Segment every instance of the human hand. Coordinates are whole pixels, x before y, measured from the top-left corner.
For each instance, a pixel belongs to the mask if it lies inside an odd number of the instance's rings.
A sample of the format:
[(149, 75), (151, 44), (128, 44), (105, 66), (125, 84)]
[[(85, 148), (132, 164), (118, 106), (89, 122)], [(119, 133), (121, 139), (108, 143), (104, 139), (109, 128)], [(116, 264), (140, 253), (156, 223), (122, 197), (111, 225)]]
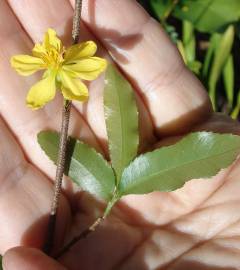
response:
[[(141, 196), (126, 196), (114, 208), (113, 212), (100, 228), (87, 238), (81, 241), (60, 259), (61, 264), (71, 270), (80, 269), (136, 269), (140, 270), (155, 269), (179, 270), (184, 269), (238, 269), (240, 265), (238, 246), (239, 240), (239, 222), (238, 184), (239, 161), (210, 180), (191, 181), (181, 189), (171, 193), (156, 192)], [(62, 100), (60, 95), (43, 109), (38, 111), (32, 111), (24, 106), (26, 93), (38, 77), (24, 78), (18, 76), (10, 67), (9, 60), (12, 55), (29, 52), (35, 42), (39, 41), (48, 27), (52, 27), (66, 40), (70, 41), (72, 10), (69, 0), (52, 0), (32, 1), (2, 0), (0, 4), (0, 64), (0, 111), (1, 115), (0, 126), (0, 194), (0, 253), (19, 245), (42, 247), (52, 197), (55, 168), (37, 144), (36, 135), (39, 131), (47, 129), (59, 130), (60, 124)], [(206, 129), (221, 132), (240, 133), (239, 125), (225, 117), (212, 114), (208, 97), (198, 80), (185, 68), (179, 54), (157, 22), (153, 21), (134, 0), (84, 0), (83, 19), (85, 24), (81, 30), (82, 40), (94, 39), (93, 33), (110, 53), (134, 86), (140, 114), (141, 149), (150, 149), (161, 138), (160, 144), (164, 145), (182, 133), (195, 129)], [(103, 153), (107, 154), (107, 137), (105, 128), (102, 97), (103, 93), (103, 76), (90, 84), (90, 100), (84, 104), (74, 103), (71, 122), (70, 134), (90, 144)], [(61, 244), (64, 236), (69, 239), (91, 223), (102, 207), (86, 194), (78, 190), (69, 180), (65, 179), (64, 190), (59, 211), (56, 247)], [(8, 252), (4, 260), (4, 269), (61, 269), (60, 265), (44, 255), (40, 251), (24, 248), (18, 248)], [(111, 60), (105, 49), (99, 44), (99, 54)]]

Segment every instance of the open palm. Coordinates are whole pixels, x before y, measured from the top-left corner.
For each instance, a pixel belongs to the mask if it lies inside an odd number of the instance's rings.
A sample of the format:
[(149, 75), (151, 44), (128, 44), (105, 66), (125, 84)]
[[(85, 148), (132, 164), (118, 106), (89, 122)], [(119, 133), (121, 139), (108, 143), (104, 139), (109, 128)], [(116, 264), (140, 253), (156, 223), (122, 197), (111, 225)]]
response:
[[(36, 249), (24, 248), (16, 248), (8, 251), (4, 258), (4, 267), (9, 270), (68, 269), (72, 270), (79, 269), (89, 270), (128, 269), (148, 270), (153, 269), (196, 269), (240, 269), (240, 210), (239, 197), (240, 183), (239, 178), (240, 168), (238, 160), (232, 166), (209, 181), (205, 179), (191, 181), (181, 189), (171, 193), (162, 193), (158, 192), (141, 196), (127, 196), (119, 202), (108, 219), (92, 234), (78, 243), (57, 262), (49, 258)], [(38, 111), (32, 111), (25, 106), (25, 96), (31, 85), (38, 79), (38, 74), (28, 78), (19, 77), (10, 67), (9, 60), (12, 55), (29, 52), (35, 43), (41, 40), (44, 33), (48, 27), (53, 27), (66, 42), (70, 43), (73, 0), (45, 0), (39, 1), (21, 0), (1, 0), (0, 8), (0, 132), (0, 253), (4, 254), (7, 250), (15, 246), (41, 247), (43, 243), (52, 196), (55, 167), (48, 159), (37, 144), (36, 135), (39, 131), (49, 129), (56, 130), (60, 128), (62, 100), (60, 95), (43, 109)], [(83, 16), (84, 24), (81, 29), (81, 40), (98, 39), (99, 45), (99, 54), (117, 63), (132, 84), (136, 93), (140, 115), (141, 150), (151, 149), (159, 141), (158, 146), (170, 143), (175, 137), (194, 129), (204, 129), (225, 132), (240, 133), (239, 125), (225, 117), (212, 114), (210, 103), (205, 90), (196, 78), (185, 68), (177, 51), (157, 22), (150, 18), (135, 0), (85, 0), (83, 8)], [(75, 103), (72, 112), (70, 133), (93, 146), (107, 156), (107, 140), (103, 109), (103, 84), (104, 76), (89, 84), (90, 100), (85, 104)], [(56, 246), (62, 244), (64, 236), (66, 241), (90, 224), (100, 214), (102, 206), (87, 194), (83, 193), (66, 178), (59, 212)]]

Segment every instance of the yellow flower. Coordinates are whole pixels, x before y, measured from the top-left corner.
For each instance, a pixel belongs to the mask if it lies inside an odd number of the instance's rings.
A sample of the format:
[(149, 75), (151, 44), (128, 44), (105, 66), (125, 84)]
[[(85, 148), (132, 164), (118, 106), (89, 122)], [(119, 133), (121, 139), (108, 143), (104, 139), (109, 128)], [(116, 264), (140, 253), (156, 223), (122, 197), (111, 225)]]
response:
[(28, 93), (26, 101), (27, 105), (33, 109), (38, 109), (44, 106), (48, 102), (54, 98), (57, 88), (60, 89), (63, 95), (66, 100), (72, 100), (85, 101), (88, 97), (88, 90), (85, 84), (80, 79), (90, 81), (96, 79), (105, 69), (107, 64), (106, 60), (98, 57), (94, 57), (97, 47), (93, 41), (89, 41), (74, 45), (67, 49), (63, 46), (61, 40), (56, 36), (56, 32), (52, 29), (48, 29), (42, 44), (36, 44), (31, 52), (33, 56), (25, 55), (16, 55), (11, 58), (11, 65), (20, 75), (27, 76), (32, 74), (37, 71), (46, 69), (41, 80), (34, 85), (32, 87)]

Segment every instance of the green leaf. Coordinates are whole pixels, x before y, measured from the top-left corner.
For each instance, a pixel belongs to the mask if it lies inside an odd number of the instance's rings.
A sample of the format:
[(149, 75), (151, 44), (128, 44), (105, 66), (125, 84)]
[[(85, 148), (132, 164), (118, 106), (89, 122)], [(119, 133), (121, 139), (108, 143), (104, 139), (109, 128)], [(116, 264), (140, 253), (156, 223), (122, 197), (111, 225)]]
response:
[(202, 63), (199, 61), (193, 61), (188, 63), (188, 68), (196, 74), (198, 75), (200, 74), (200, 70), (202, 66)]
[[(68, 149), (66, 159), (66, 165), (65, 174), (69, 176), (72, 180), (84, 190), (90, 193), (95, 195), (100, 198), (107, 200), (111, 199), (115, 186), (115, 179), (113, 171), (111, 167), (105, 159), (90, 146), (70, 137), (68, 144)], [(47, 131), (43, 131), (38, 134), (38, 142), (41, 147), (45, 152), (50, 159), (56, 164), (58, 152), (59, 138), (59, 133)]]
[(117, 178), (117, 183), (121, 177), (123, 169), (135, 158), (137, 154), (139, 141), (138, 128), (138, 113), (134, 94), (131, 86), (128, 82), (117, 70), (113, 65), (109, 65), (105, 77), (104, 103), (105, 117), (109, 144), (109, 148), (112, 165), (115, 171)]
[(215, 53), (213, 62), (210, 73), (209, 82), (209, 93), (214, 109), (216, 109), (216, 86), (224, 66), (231, 52), (232, 47), (234, 39), (234, 26), (230, 25), (225, 32), (221, 38), (219, 46), (215, 49)]
[(183, 21), (183, 44), (185, 49), (186, 57), (188, 63), (191, 62), (195, 61), (196, 53), (196, 42), (195, 38), (194, 29), (193, 25), (189, 22), (187, 21)]
[(156, 0), (150, 0), (150, 4), (155, 14), (158, 18), (160, 21), (164, 21), (169, 14), (173, 8), (174, 2), (176, 2), (177, 1), (169, 0), (160, 0), (162, 1)]
[(191, 22), (197, 30), (210, 33), (217, 31), (220, 31), (231, 23), (239, 21), (240, 15), (240, 0), (180, 0), (178, 5), (175, 8), (173, 14), (176, 17), (182, 20), (187, 20)]
[(183, 186), (188, 181), (192, 179), (203, 178), (209, 177), (214, 175), (222, 168), (229, 166), (237, 156), (240, 151), (240, 136), (236, 136), (231, 134), (219, 134), (208, 132), (195, 132), (197, 133), (192, 133), (172, 146), (164, 147), (137, 157), (124, 171), (122, 177), (119, 187), (119, 191), (120, 195), (135, 194), (143, 194), (155, 191), (173, 191)]
[(238, 90), (237, 99), (237, 103), (232, 113), (231, 112), (231, 116), (233, 119), (237, 119), (239, 115), (240, 109), (240, 90)]
[(228, 110), (231, 110), (233, 105), (234, 91), (234, 67), (233, 56), (234, 55), (230, 54), (227, 59), (226, 63), (223, 69), (223, 75), (225, 87), (225, 90), (228, 102)]
[(212, 34), (209, 42), (209, 46), (205, 57), (203, 67), (202, 74), (204, 79), (206, 80), (209, 72), (212, 59), (214, 55), (214, 52), (219, 43), (221, 39), (222, 35), (218, 33), (213, 33), (215, 34)]
[(193, 25), (191, 23), (187, 21), (183, 21), (182, 29), (183, 37), (182, 36), (183, 42), (179, 41), (177, 42), (177, 46), (182, 56), (184, 61), (188, 68), (196, 74), (199, 75), (201, 67), (202, 67), (202, 63), (196, 60), (196, 43)]
[(180, 40), (178, 40), (177, 43), (177, 47), (180, 53), (185, 64), (187, 65), (187, 61), (185, 47), (184, 49), (183, 42)]
[(194, 72), (195, 74), (199, 74), (200, 72), (201, 66), (202, 66), (201, 62), (197, 61), (188, 61), (186, 54), (186, 51), (184, 45), (183, 47), (183, 42), (181, 40), (177, 40), (177, 47), (182, 57), (184, 62), (190, 70)]

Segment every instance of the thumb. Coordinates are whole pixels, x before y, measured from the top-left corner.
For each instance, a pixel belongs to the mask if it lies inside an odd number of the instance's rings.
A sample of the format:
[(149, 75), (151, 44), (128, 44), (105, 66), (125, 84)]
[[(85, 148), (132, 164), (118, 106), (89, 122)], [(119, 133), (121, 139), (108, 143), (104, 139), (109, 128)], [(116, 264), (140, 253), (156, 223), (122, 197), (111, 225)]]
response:
[(3, 269), (6, 270), (40, 270), (44, 269), (51, 270), (66, 270), (66, 268), (62, 266), (56, 261), (53, 259), (49, 257), (39, 250), (33, 248), (21, 247), (16, 247), (9, 250), (4, 254), (3, 259)]

